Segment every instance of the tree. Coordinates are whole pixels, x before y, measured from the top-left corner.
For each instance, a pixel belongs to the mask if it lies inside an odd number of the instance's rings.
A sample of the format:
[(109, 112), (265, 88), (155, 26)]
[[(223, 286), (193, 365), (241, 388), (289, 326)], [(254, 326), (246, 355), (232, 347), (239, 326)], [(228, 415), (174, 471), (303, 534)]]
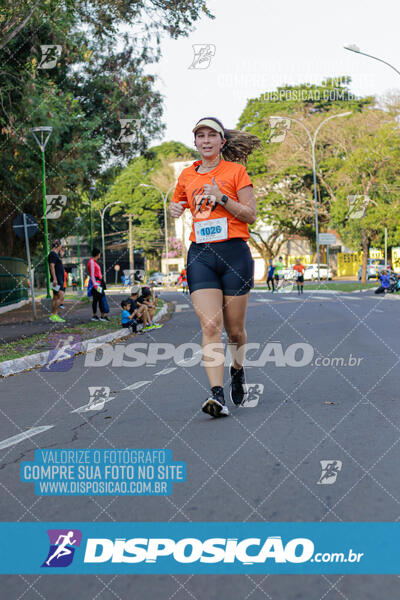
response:
[[(169, 163), (179, 160), (196, 159), (196, 153), (183, 144), (176, 142), (166, 142), (160, 145), (150, 148), (145, 154), (132, 160), (116, 177), (109, 189), (100, 202), (102, 206), (118, 200), (122, 203), (111, 209), (113, 214), (130, 213), (136, 215), (136, 225), (134, 231), (134, 242), (136, 247), (141, 247), (149, 258), (161, 257), (161, 253), (164, 247), (163, 207), (163, 200), (160, 192), (151, 187), (143, 187), (139, 184), (156, 185), (165, 194), (174, 182), (173, 170)], [(116, 230), (127, 228), (121, 220), (116, 220), (115, 225)]]
[[(400, 182), (399, 162), (400, 158), (400, 134), (396, 120), (391, 112), (376, 109), (353, 117), (341, 132), (342, 144), (347, 148), (347, 160), (340, 164), (332, 180), (332, 185), (336, 191), (336, 198), (332, 208), (332, 223), (338, 230), (346, 243), (352, 247), (363, 251), (363, 259), (362, 278), (365, 283), (369, 248), (371, 244), (383, 246), (384, 227), (388, 227), (389, 237), (389, 244), (395, 244), (398, 238), (400, 219), (400, 205), (397, 192)], [(348, 198), (351, 194), (365, 199), (365, 216), (357, 220), (350, 218)]]
[[(161, 34), (168, 34), (174, 38), (188, 34), (192, 25), (203, 14), (212, 17), (203, 1), (171, 0), (42, 0), (35, 1), (23, 0), (16, 5), (8, 0), (4, 0), (0, 5), (0, 44), (1, 50), (0, 89), (0, 171), (3, 183), (0, 198), (0, 208), (3, 216), (0, 226), (0, 254), (9, 253), (24, 255), (23, 243), (16, 239), (11, 228), (13, 217), (22, 210), (32, 213), (42, 226), (41, 172), (40, 153), (29, 131), (32, 126), (51, 125), (53, 130), (46, 152), (48, 194), (65, 194), (68, 198), (62, 221), (49, 223), (49, 235), (68, 235), (70, 225), (77, 211), (81, 211), (82, 195), (96, 179), (99, 186), (109, 167), (120, 168), (135, 156), (146, 151), (152, 140), (162, 133), (162, 97), (154, 88), (154, 77), (143, 69), (159, 58)], [(62, 52), (55, 51), (56, 62), (53, 68), (42, 68), (42, 45), (59, 46)], [(132, 134), (128, 142), (123, 140), (121, 119), (130, 124)], [(33, 250), (42, 251), (43, 229), (32, 240)]]
[[(258, 136), (264, 143), (263, 149), (257, 150), (249, 157), (248, 170), (254, 182), (258, 213), (258, 220), (251, 229), (251, 243), (263, 257), (267, 269), (267, 259), (277, 253), (284, 242), (294, 234), (307, 238), (315, 248), (315, 234), (311, 144), (303, 129), (294, 122), (283, 123), (276, 128), (277, 121), (270, 118), (276, 116), (289, 116), (304, 121), (309, 130), (314, 131), (321, 121), (332, 114), (348, 111), (356, 113), (371, 105), (373, 98), (355, 98), (349, 88), (350, 78), (342, 77), (336, 80), (328, 79), (320, 85), (283, 86), (272, 92), (266, 92), (258, 98), (249, 100), (239, 120), (239, 126)], [(337, 167), (337, 162), (343, 160), (343, 148), (337, 145), (337, 130), (342, 126), (333, 120), (321, 129), (317, 145), (317, 170), (319, 222), (322, 227), (329, 223), (331, 203), (335, 200), (335, 195), (329, 183), (329, 176)], [(270, 232), (267, 236), (260, 234), (265, 225), (269, 225)], [(274, 143), (280, 137), (282, 143)]]

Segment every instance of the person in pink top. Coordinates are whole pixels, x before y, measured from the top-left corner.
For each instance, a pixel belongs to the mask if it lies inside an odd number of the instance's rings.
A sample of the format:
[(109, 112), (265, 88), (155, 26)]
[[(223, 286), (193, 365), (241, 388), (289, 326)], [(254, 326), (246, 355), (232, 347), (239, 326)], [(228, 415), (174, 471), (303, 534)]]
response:
[[(94, 247), (92, 253), (92, 257), (88, 262), (87, 266), (90, 279), (89, 286), (91, 289), (93, 315), (91, 321), (109, 321), (109, 317), (105, 314), (109, 312), (108, 303), (105, 294), (105, 284), (99, 264), (97, 262), (100, 256), (100, 250)], [(100, 319), (97, 315), (97, 305), (99, 305), (101, 314)]]

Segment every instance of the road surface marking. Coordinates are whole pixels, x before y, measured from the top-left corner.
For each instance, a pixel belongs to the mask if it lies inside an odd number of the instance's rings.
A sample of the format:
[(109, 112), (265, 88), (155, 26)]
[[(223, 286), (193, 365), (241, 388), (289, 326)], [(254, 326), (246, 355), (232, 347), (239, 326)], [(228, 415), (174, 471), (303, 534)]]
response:
[(104, 406), (105, 403), (112, 401), (116, 397), (110, 397), (106, 399), (103, 399), (99, 402), (96, 404), (92, 403), (92, 404), (89, 403), (71, 411), (71, 413), (86, 412), (92, 411), (95, 410), (102, 410)]
[(151, 383), (151, 381), (138, 381), (140, 382), (136, 382), (122, 389), (122, 391), (130, 390), (134, 390), (139, 388), (147, 384)]
[(54, 427), (54, 425), (49, 426), (41, 426), (32, 428), (22, 433), (15, 435), (0, 442), (0, 450), (8, 447), (19, 443), (25, 440)]
[(193, 353), (193, 355), (188, 359), (184, 359), (175, 363), (177, 364), (175, 365), (182, 366), (190, 365), (193, 358), (194, 357), (199, 354), (202, 354), (202, 350), (200, 349)]
[(166, 375), (174, 371), (178, 367), (169, 367), (171, 368), (166, 368), (160, 371), (155, 373), (155, 375)]
[(175, 312), (179, 313), (186, 309), (190, 309), (191, 307), (190, 305), (185, 303), (186, 304), (176, 304), (175, 307)]

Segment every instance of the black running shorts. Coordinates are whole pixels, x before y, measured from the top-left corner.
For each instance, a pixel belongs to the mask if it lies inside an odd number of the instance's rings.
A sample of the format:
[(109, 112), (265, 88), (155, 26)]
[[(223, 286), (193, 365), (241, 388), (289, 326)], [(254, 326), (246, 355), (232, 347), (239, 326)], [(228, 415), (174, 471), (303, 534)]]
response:
[(298, 275), (297, 278), (297, 282), (302, 283), (304, 282), (304, 276), (302, 275)]
[(202, 289), (221, 289), (224, 295), (231, 296), (245, 295), (254, 285), (254, 264), (248, 244), (242, 238), (234, 238), (226, 241), (198, 244), (193, 241), (188, 251), (187, 266), (187, 277), (190, 293)]

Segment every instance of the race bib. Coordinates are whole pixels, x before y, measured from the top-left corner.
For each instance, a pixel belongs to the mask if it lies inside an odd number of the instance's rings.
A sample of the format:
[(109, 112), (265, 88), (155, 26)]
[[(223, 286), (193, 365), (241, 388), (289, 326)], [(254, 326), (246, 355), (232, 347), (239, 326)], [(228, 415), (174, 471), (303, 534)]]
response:
[(202, 243), (226, 240), (228, 237), (228, 224), (226, 216), (221, 218), (208, 220), (196, 222), (194, 224), (194, 229), (195, 233), (196, 243)]

